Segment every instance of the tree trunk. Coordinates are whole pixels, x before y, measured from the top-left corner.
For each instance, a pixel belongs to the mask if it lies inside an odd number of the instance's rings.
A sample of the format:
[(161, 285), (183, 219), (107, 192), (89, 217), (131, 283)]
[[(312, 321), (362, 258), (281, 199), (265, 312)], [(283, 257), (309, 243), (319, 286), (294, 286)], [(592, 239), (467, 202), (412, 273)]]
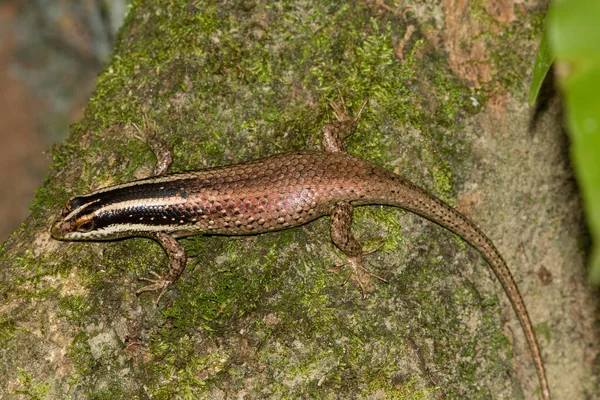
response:
[(526, 105), (528, 86), (546, 2), (467, 2), (447, 0), (398, 6), (396, 2), (216, 2), (136, 1), (118, 38), (112, 62), (100, 76), (82, 122), (73, 127), (65, 144), (53, 150), (54, 167), (32, 206), (32, 214), (3, 246), (0, 264), (0, 339), (1, 345), (0, 398), (18, 398), (19, 393), (36, 398), (340, 398), (537, 398), (540, 388), (524, 335), (505, 295), (481, 256), (448, 231), (390, 206), (357, 208), (353, 228), (367, 250), (385, 242), (385, 247), (365, 258), (368, 266), (390, 283), (372, 282), (366, 301), (355, 284), (340, 285), (347, 274), (330, 271), (345, 260), (330, 242), (327, 218), (296, 229), (246, 237), (197, 236), (181, 240), (190, 259), (186, 271), (155, 308), (152, 295), (134, 296), (142, 277), (166, 267), (166, 256), (155, 242), (141, 238), (109, 242), (62, 243), (49, 238), (49, 228), (70, 196), (150, 175), (155, 162), (147, 137), (157, 135), (175, 149), (173, 172), (217, 166), (291, 150), (320, 148), (320, 128), (334, 119), (328, 101), (339, 102), (339, 92), (353, 114), (367, 101), (355, 134), (347, 141), (349, 152), (395, 171), (453, 205), (476, 222), (495, 243), (511, 267), (535, 325), (555, 399), (591, 398), (597, 386), (597, 297), (586, 286), (584, 265), (587, 239), (562, 127), (559, 98), (551, 96), (536, 113)]

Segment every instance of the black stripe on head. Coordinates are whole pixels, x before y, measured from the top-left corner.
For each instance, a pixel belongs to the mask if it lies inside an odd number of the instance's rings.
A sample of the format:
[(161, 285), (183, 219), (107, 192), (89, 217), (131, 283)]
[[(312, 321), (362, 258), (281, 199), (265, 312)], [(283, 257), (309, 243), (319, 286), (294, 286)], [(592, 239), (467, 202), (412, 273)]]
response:
[(103, 189), (99, 192), (90, 194), (86, 196), (82, 196), (82, 202), (77, 205), (81, 206), (82, 203), (96, 201), (105, 206), (116, 203), (139, 199), (149, 199), (160, 198), (179, 197), (186, 198), (190, 195), (185, 188), (192, 186), (190, 182), (194, 182), (194, 179), (189, 179), (185, 180), (158, 182), (151, 181), (145, 182), (141, 181), (135, 182), (125, 186), (119, 185), (114, 189)]
[(89, 202), (89, 200), (84, 196), (79, 196), (73, 198), (68, 201), (65, 209), (63, 212), (63, 216), (65, 216), (74, 210), (78, 209), (79, 208), (85, 204)]
[(68, 202), (66, 207), (63, 213), (63, 217), (65, 217), (72, 212), (76, 211), (70, 219), (71, 221), (79, 219), (83, 216), (88, 215), (99, 209), (102, 205), (101, 201), (90, 201), (89, 197), (85, 196), (80, 196), (72, 199)]

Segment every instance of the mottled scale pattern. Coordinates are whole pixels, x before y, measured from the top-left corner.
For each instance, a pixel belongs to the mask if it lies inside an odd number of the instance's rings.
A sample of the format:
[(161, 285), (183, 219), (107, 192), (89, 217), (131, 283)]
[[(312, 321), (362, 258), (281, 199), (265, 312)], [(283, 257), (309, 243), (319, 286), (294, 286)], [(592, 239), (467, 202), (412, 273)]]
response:
[(80, 204), (91, 204), (81, 212), (95, 211), (95, 228), (100, 236), (106, 227), (108, 233), (111, 226), (128, 227), (126, 231), (114, 232), (120, 237), (141, 233), (154, 226), (177, 237), (201, 233), (224, 234), (245, 234), (277, 230), (300, 225), (331, 212), (331, 206), (342, 199), (355, 204), (394, 204), (399, 191), (386, 188), (398, 177), (375, 165), (343, 153), (298, 152), (285, 154), (239, 164), (193, 172), (146, 179), (102, 189), (85, 196), (77, 197), (71, 201), (73, 210)]
[[(152, 231), (168, 232), (177, 237), (201, 233), (224, 234), (251, 234), (297, 226), (331, 213), (335, 203), (347, 202), (353, 205), (380, 204), (399, 206), (438, 223), (460, 235), (470, 242), (480, 242), (485, 236), (464, 217), (441, 201), (384, 168), (344, 153), (298, 152), (278, 155), (229, 166), (145, 179), (101, 189), (84, 196), (75, 197), (68, 204), (65, 221), (77, 221), (81, 216), (93, 214), (94, 224), (94, 239), (125, 237)], [(475, 247), (487, 246), (482, 242)]]

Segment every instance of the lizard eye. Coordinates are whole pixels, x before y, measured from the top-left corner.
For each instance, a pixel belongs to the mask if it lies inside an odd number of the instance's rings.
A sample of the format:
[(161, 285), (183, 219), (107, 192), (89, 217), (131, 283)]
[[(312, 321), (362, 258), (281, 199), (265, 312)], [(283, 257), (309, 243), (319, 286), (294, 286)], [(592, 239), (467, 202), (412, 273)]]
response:
[(94, 227), (94, 224), (92, 220), (89, 220), (79, 225), (77, 230), (80, 232), (87, 232), (91, 231)]

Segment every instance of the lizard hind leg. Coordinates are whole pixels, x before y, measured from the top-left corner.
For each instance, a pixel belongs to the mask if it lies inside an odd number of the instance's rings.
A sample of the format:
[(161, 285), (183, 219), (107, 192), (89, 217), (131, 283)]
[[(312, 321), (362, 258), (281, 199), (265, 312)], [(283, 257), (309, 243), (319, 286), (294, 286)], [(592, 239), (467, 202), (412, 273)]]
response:
[(330, 105), (336, 118), (336, 121), (326, 124), (322, 130), (324, 149), (327, 152), (345, 152), (346, 150), (344, 141), (349, 136), (353, 134), (357, 126), (360, 117), (367, 103), (367, 100), (363, 103), (359, 111), (355, 117), (351, 117), (346, 107), (343, 97), (340, 91), (340, 104), (330, 101)]
[(332, 241), (348, 258), (347, 262), (342, 265), (348, 265), (350, 268), (350, 272), (342, 284), (346, 284), (351, 278), (357, 282), (361, 289), (364, 299), (367, 294), (367, 289), (369, 285), (369, 277), (374, 277), (384, 282), (388, 281), (371, 272), (363, 265), (363, 256), (371, 253), (377, 250), (380, 246), (377, 249), (364, 253), (361, 245), (351, 232), (351, 228), (353, 215), (353, 206), (346, 202), (339, 202), (333, 208), (331, 214), (331, 222), (330, 229)]

